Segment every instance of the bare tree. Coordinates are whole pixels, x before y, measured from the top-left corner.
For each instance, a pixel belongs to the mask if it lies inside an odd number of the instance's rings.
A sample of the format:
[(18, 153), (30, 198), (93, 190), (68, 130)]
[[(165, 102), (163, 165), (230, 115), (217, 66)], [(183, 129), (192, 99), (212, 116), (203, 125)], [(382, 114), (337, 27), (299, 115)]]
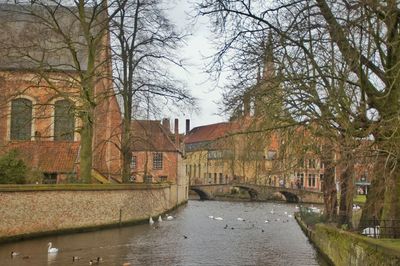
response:
[(131, 121), (137, 113), (137, 105), (144, 103), (148, 109), (152, 106), (161, 109), (165, 106), (170, 109), (173, 105), (194, 105), (194, 99), (184, 87), (183, 83), (177, 79), (171, 70), (172, 66), (183, 67), (182, 57), (178, 54), (178, 50), (184, 43), (185, 34), (178, 32), (176, 28), (167, 17), (163, 2), (154, 0), (138, 0), (132, 1), (120, 0), (115, 2), (116, 8), (120, 10), (112, 20), (112, 29), (113, 51), (115, 71), (115, 80), (122, 100), (123, 110), (122, 140), (120, 148), (122, 152), (123, 162), (122, 178), (124, 183), (129, 180), (131, 173), (130, 164), (132, 153), (132, 142)]
[[(388, 166), (393, 173), (387, 176), (385, 200), (383, 217), (393, 219), (399, 217), (399, 186), (394, 185), (399, 178), (397, 162), (398, 158), (397, 140), (398, 92), (398, 47), (399, 25), (398, 18), (399, 10), (394, 0), (384, 3), (361, 1), (277, 1), (272, 4), (261, 1), (211, 1), (205, 0), (198, 5), (199, 14), (210, 16), (216, 28), (224, 37), (211, 69), (219, 71), (226, 62), (247, 62), (252, 63), (259, 53), (250, 53), (246, 47), (250, 43), (260, 43), (265, 40), (268, 32), (272, 32), (275, 46), (274, 51), (275, 61), (280, 73), (283, 104), (290, 118), (285, 120), (305, 124), (315, 122), (324, 127), (324, 136), (339, 140), (344, 137), (353, 144), (343, 149), (349, 151), (342, 158), (354, 157), (353, 146), (359, 140), (374, 139), (380, 149), (388, 154)], [(242, 81), (243, 77), (251, 75), (256, 83), (257, 67), (243, 67), (239, 64), (232, 63), (232, 70), (241, 73), (237, 80)], [(344, 171), (343, 181), (350, 182), (353, 175)], [(263, 45), (251, 45), (253, 52)], [(343, 208), (350, 208), (347, 202)]]

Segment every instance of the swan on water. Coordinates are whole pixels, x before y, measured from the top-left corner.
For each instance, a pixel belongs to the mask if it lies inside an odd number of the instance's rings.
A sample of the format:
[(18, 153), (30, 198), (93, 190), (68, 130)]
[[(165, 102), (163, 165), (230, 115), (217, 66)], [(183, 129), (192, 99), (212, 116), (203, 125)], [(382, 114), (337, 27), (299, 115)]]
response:
[(158, 219), (158, 222), (162, 222), (163, 221), (161, 215), (160, 215)]
[(209, 217), (207, 218), (214, 219), (214, 216), (210, 216), (212, 215), (208, 216)]
[(175, 218), (173, 216), (169, 216), (168, 215), (167, 220), (173, 220)]
[(269, 212), (272, 214), (274, 214), (274, 209), (273, 209)]
[(154, 222), (151, 216), (150, 216), (149, 220), (149, 224), (154, 224)]
[(286, 211), (283, 213), (286, 215), (289, 213)]
[(13, 251), (12, 250), (10, 254), (11, 256), (12, 257), (20, 255), (20, 253)]
[(240, 217), (238, 217), (237, 220), (240, 221), (244, 221), (246, 220)]
[(220, 221), (224, 220), (223, 219), (222, 217), (216, 217), (213, 219)]
[(54, 247), (52, 247), (52, 242), (49, 242), (48, 245), (48, 253), (57, 253), (58, 251), (58, 249)]
[(294, 217), (293, 216), (289, 214), (288, 217), (290, 218)]

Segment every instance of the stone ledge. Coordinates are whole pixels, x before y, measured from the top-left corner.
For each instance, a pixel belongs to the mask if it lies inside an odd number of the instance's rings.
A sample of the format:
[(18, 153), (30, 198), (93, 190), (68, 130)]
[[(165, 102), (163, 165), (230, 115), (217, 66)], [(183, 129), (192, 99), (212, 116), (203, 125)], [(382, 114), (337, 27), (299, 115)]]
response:
[(63, 184), (45, 185), (41, 184), (35, 185), (0, 185), (0, 192), (12, 192), (35, 191), (93, 191), (116, 190), (138, 190), (159, 189), (163, 189), (172, 186), (168, 183), (163, 183), (161, 184)]

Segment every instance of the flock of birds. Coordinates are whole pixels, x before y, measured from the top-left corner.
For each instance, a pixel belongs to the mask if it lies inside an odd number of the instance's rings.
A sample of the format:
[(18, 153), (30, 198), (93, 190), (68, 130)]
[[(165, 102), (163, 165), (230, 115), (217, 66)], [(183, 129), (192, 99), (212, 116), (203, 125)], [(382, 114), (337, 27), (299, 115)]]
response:
[[(52, 242), (48, 242), (48, 252), (49, 256), (51, 255), (55, 255), (59, 252), (58, 248), (52, 246)], [(100, 257), (95, 258), (97, 259), (92, 259), (89, 261), (89, 265), (94, 265), (99, 264), (104, 260)], [(213, 216), (211, 215), (207, 217), (209, 218), (218, 221), (222, 221), (225, 219), (224, 218), (217, 216)], [(11, 257), (13, 258), (21, 255), (20, 253), (15, 251), (11, 251)], [(169, 221), (174, 219), (176, 217), (166, 214), (165, 219)], [(82, 259), (81, 257), (77, 256), (73, 256), (72, 258), (72, 262), (78, 261)], [(310, 208), (313, 212), (317, 212), (321, 211), (319, 209), (314, 207), (310, 207)], [(155, 223), (152, 217), (150, 215), (149, 220), (149, 224), (152, 225)], [(292, 218), (293, 216), (287, 212), (285, 210), (284, 214), (288, 218)], [(241, 218), (243, 217), (239, 217), (235, 220), (244, 222), (247, 220), (243, 218)], [(159, 223), (163, 221), (162, 216), (160, 215), (157, 220)], [(129, 266), (131, 265), (128, 261), (121, 266)], [(29, 259), (32, 257), (28, 256), (22, 256), (22, 259)], [(273, 208), (270, 212), (271, 215), (275, 214), (275, 212)], [(283, 219), (283, 223), (288, 222), (290, 221), (287, 219)], [(263, 223), (268, 223), (272, 221), (267, 219)], [(228, 224), (226, 224), (224, 228), (224, 229), (228, 229)], [(280, 221), (280, 218), (276, 218), (275, 221)], [(182, 236), (186, 239), (189, 238), (185, 235)], [(300, 207), (296, 206), (295, 208), (297, 209)], [(231, 227), (232, 231), (235, 227)], [(262, 229), (262, 232), (264, 232), (264, 229)], [(254, 223), (252, 226), (254, 227)]]
[[(59, 251), (59, 249), (52, 246), (52, 242), (49, 242), (48, 245), (48, 254), (49, 256), (53, 256), (57, 254)], [(99, 264), (104, 261), (102, 257), (97, 257), (96, 259), (92, 259), (89, 261), (89, 265), (94, 265)], [(21, 253), (15, 251), (11, 251), (10, 255), (13, 258), (20, 256), (21, 256)], [(78, 256), (73, 256), (72, 258), (72, 262), (75, 262), (81, 260), (82, 258)], [(122, 266), (128, 266), (132, 265), (128, 262), (124, 263), (123, 262)], [(29, 259), (32, 257), (28, 256), (22, 256), (22, 259)]]

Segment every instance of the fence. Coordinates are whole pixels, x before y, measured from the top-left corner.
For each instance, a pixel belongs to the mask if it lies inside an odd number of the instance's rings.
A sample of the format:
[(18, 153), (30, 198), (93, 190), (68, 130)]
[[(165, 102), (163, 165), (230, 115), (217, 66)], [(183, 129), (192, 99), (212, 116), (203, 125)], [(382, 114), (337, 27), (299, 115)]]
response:
[(360, 221), (360, 225), (364, 225), (359, 230), (360, 233), (367, 236), (377, 238), (400, 238), (400, 220), (379, 220), (375, 218), (374, 219), (368, 220), (364, 220)]

